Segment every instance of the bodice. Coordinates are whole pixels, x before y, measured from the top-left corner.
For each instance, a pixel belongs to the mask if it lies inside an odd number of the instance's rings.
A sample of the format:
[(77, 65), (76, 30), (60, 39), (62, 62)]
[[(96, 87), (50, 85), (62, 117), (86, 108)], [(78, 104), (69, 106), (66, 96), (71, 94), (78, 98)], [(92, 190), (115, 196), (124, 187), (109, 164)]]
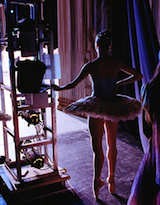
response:
[(105, 99), (111, 98), (112, 96), (113, 91), (115, 87), (115, 85), (117, 78), (110, 78), (104, 79), (100, 78), (96, 78), (92, 76), (92, 96), (94, 96)]

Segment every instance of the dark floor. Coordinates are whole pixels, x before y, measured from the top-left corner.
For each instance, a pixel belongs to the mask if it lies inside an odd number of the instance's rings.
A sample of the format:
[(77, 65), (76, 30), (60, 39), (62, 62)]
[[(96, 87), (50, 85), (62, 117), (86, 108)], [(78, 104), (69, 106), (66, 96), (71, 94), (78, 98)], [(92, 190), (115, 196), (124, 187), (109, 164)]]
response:
[[(90, 139), (89, 134), (87, 129), (82, 131), (66, 135), (61, 135), (58, 142), (59, 146), (59, 165), (66, 168), (71, 177), (70, 183), (73, 187), (74, 190), (83, 202), (82, 204), (89, 205), (96, 204), (93, 197), (92, 190), (93, 167), (92, 166), (92, 152), (90, 144)], [(126, 204), (128, 199), (131, 187), (136, 173), (143, 156), (143, 154), (138, 142), (129, 134), (124, 132), (118, 134), (117, 147), (118, 151), (116, 169), (115, 175), (116, 185), (116, 190), (115, 195), (111, 195), (107, 189), (107, 183), (101, 188), (99, 196), (101, 200), (101, 204), (109, 205), (113, 204), (115, 205)], [(107, 162), (105, 161), (102, 173), (102, 179), (106, 180), (107, 176)], [(104, 147), (104, 153), (106, 150), (105, 137), (103, 141)]]
[[(67, 192), (62, 193), (35, 200), (36, 201), (29, 202), (29, 204), (58, 205), (94, 205), (98, 204), (111, 205), (126, 205), (130, 192), (133, 181), (138, 168), (143, 156), (143, 153), (141, 149), (140, 144), (133, 136), (124, 131), (118, 133), (117, 140), (117, 147), (118, 151), (116, 169), (115, 174), (116, 186), (116, 190), (115, 195), (111, 195), (107, 189), (107, 183), (105, 183), (105, 186), (100, 189), (99, 201), (97, 203), (94, 199), (92, 191), (92, 183), (93, 173), (92, 158), (93, 160), (92, 152), (90, 144), (90, 139), (88, 129), (84, 129), (80, 130), (76, 130), (64, 133), (58, 133), (58, 151), (59, 167), (67, 169), (67, 173), (70, 175), (69, 186), (67, 182), (66, 183), (67, 188), (72, 188), (73, 192), (68, 190)], [(102, 177), (106, 182), (107, 174), (107, 162), (105, 161), (102, 173)], [(2, 196), (0, 198), (0, 205), (6, 204)], [(104, 148), (104, 152), (106, 152), (105, 138), (104, 136), (103, 142)]]

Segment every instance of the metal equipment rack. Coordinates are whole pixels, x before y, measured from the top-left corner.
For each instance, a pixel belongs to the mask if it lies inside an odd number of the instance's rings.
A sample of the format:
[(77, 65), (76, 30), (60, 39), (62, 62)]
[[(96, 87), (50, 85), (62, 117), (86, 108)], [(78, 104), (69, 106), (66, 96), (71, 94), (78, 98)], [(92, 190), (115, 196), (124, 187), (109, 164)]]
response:
[[(0, 181), (1, 185), (8, 193), (12, 195), (12, 199), (29, 200), (31, 199), (27, 194), (27, 198), (21, 197), (25, 192), (34, 190), (48, 186), (54, 186), (51, 192), (60, 192), (65, 190), (65, 181), (69, 179), (70, 177), (65, 170), (61, 170), (58, 166), (57, 147), (56, 117), (56, 103), (54, 91), (49, 87), (48, 90), (41, 93), (32, 93), (26, 94), (17, 92), (15, 61), (14, 53), (15, 49), (13, 43), (13, 27), (11, 19), (11, 4), (10, 0), (5, 0), (7, 27), (7, 46), (9, 57), (10, 66), (9, 70), (10, 76), (10, 82), (11, 86), (8, 86), (3, 83), (3, 78), (2, 65), (0, 68), (1, 79), (0, 84), (1, 103), (2, 111), (5, 112), (6, 106), (5, 92), (11, 92), (12, 112), (11, 114), (13, 122), (13, 130), (7, 126), (7, 122), (3, 121), (3, 135), (4, 141), (5, 163), (1, 165), (0, 176)], [(39, 137), (34, 140), (35, 135), (25, 136), (21, 137), (20, 132), (21, 127), (20, 122), (20, 113), (32, 110), (36, 110), (40, 115), (43, 129), (37, 135)], [(38, 60), (42, 60), (43, 54), (43, 31), (44, 29), (43, 18), (39, 16), (42, 6), (43, 1), (39, 0), (39, 1), (36, 0), (33, 4), (36, 16), (36, 34), (38, 37), (38, 45), (39, 49), (37, 55)], [(35, 149), (39, 151), (44, 160), (44, 164), (43, 168), (36, 168), (28, 164), (26, 160), (23, 159), (22, 154), (23, 150)], [(50, 74), (51, 78), (47, 82), (51, 85), (54, 81), (54, 68), (53, 41), (53, 31), (52, 28), (49, 32), (49, 51), (50, 61), (52, 69)], [(8, 137), (12, 137), (14, 142), (15, 154), (15, 161), (10, 161), (8, 139)], [(40, 102), (43, 96), (46, 101), (39, 104), (33, 102), (37, 97)], [(48, 113), (50, 118), (50, 126), (47, 125)], [(26, 97), (31, 99), (29, 104), (26, 103)], [(4, 42), (2, 42), (0, 47), (3, 47)], [(34, 199), (34, 196), (30, 197)]]

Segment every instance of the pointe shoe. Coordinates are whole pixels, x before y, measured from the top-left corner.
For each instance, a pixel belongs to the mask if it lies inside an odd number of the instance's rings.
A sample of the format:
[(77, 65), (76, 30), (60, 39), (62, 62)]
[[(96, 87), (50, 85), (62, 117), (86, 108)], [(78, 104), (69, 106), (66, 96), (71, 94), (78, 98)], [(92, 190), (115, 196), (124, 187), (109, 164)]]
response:
[(109, 192), (112, 194), (114, 194), (116, 186), (115, 184), (114, 175), (111, 175), (111, 176), (107, 178), (108, 188)]
[(103, 180), (99, 179), (98, 180), (94, 180), (94, 194), (96, 199), (98, 199), (99, 194), (99, 190), (103, 185), (104, 187), (105, 182)]

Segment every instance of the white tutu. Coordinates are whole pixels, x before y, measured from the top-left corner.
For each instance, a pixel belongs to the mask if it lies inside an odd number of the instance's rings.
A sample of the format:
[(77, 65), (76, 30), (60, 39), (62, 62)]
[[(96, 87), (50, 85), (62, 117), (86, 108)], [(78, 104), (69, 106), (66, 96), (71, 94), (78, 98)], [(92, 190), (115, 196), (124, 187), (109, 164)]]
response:
[(79, 116), (83, 116), (87, 117), (89, 115), (90, 117), (104, 119), (104, 120), (117, 121), (121, 120), (123, 121), (128, 120), (132, 120), (136, 117), (141, 113), (141, 103), (134, 98), (132, 98), (128, 96), (118, 94), (117, 96), (112, 99), (108, 100), (100, 99), (94, 96), (90, 96), (85, 98), (80, 99), (72, 103), (65, 108), (64, 107), (64, 112), (70, 114), (78, 115)]

